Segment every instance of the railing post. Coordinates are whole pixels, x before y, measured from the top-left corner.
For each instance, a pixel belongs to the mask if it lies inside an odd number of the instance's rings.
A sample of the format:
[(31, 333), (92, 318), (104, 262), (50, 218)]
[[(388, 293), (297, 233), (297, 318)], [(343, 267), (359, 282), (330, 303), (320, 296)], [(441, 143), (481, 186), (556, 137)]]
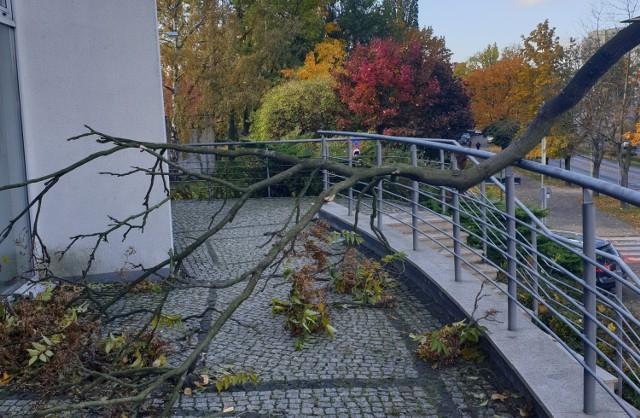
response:
[(583, 300), (584, 312), (583, 316), (584, 334), (584, 345), (583, 347), (585, 368), (583, 374), (584, 378), (583, 385), (583, 412), (587, 414), (595, 414), (595, 409), (596, 379), (595, 380), (596, 366), (596, 353), (589, 343), (596, 345), (596, 324), (589, 316), (596, 317), (596, 295), (589, 287), (595, 289), (596, 283), (595, 267), (592, 263), (596, 256), (595, 249), (595, 208), (589, 189), (583, 189), (582, 217), (583, 241), (583, 253), (586, 258), (583, 261), (583, 279), (586, 285), (583, 290)]
[[(446, 191), (445, 187), (440, 187), (441, 210), (441, 213), (444, 215), (446, 212)], [(443, 149), (439, 150), (440, 163), (440, 167), (441, 171), (444, 171), (445, 167), (445, 154)]]
[[(321, 158), (323, 163), (327, 162), (328, 156), (328, 149), (326, 139), (326, 138), (323, 134), (321, 141)], [(328, 171), (327, 169), (323, 169), (323, 190), (327, 190), (329, 188), (329, 184)]]
[(517, 269), (516, 258), (516, 233), (515, 210), (514, 182), (513, 175), (509, 174), (506, 178), (505, 185), (506, 213), (507, 217), (506, 221), (507, 241), (507, 265), (508, 287), (508, 330), (513, 331), (517, 329), (517, 286), (516, 273)]
[[(265, 159), (266, 173), (267, 180), (268, 179), (270, 179), (269, 159), (267, 156)], [(268, 199), (269, 198), (271, 198), (271, 188), (270, 184), (267, 188)], [(265, 150), (268, 151), (268, 145), (265, 145)]]
[[(412, 180), (411, 184), (412, 192), (412, 226), (413, 248), (415, 252), (418, 248), (418, 206), (419, 200), (418, 185), (418, 181)], [(410, 147), (410, 157), (412, 166), (417, 167), (417, 147), (414, 143)]]
[[(622, 329), (623, 321), (619, 309), (624, 309), (623, 300), (622, 283), (618, 280), (616, 280), (615, 289), (616, 297), (616, 301), (619, 310), (616, 312), (616, 317), (615, 322), (616, 328), (615, 335), (622, 341), (623, 335)], [(623, 373), (621, 372), (623, 363), (623, 356), (622, 358), (623, 349), (621, 345), (616, 342), (616, 356), (615, 360), (616, 366), (619, 371), (617, 375), (618, 378), (616, 386), (617, 395), (622, 396), (623, 384)]]
[[(531, 224), (531, 233), (530, 238), (532, 250), (531, 259), (531, 269), (533, 272), (533, 286), (532, 290), (533, 294), (537, 296), (539, 292), (538, 276), (539, 272), (538, 256), (537, 247), (537, 232), (536, 225), (532, 219)], [(531, 308), (534, 315), (538, 316), (539, 306), (539, 302), (537, 298), (533, 297), (532, 302)]]
[(487, 232), (487, 210), (486, 205), (488, 201), (486, 194), (486, 184), (484, 181), (480, 183), (481, 205), (481, 225), (482, 247), (483, 257), (482, 262), (485, 264), (488, 256), (487, 251), (487, 239), (488, 241)]
[[(352, 140), (350, 137), (348, 140), (347, 152), (347, 156), (348, 166), (351, 167), (353, 166), (353, 145)], [(351, 216), (353, 211), (353, 187), (350, 187), (348, 190), (347, 209), (348, 207), (348, 216)]]
[[(213, 197), (213, 193), (212, 186), (210, 181), (207, 181), (208, 202), (211, 202)], [(209, 162), (209, 156), (208, 154), (206, 159), (205, 162), (207, 175), (212, 175), (212, 173), (210, 173)]]
[[(454, 261), (454, 280), (457, 282), (461, 281), (461, 268), (462, 270), (461, 257), (460, 232), (459, 201), (459, 192), (457, 189), (452, 191), (452, 211), (453, 233)], [(451, 155), (451, 166), (452, 170), (457, 170), (457, 161), (453, 152)]]
[[(383, 190), (383, 185), (382, 180), (378, 183), (377, 192), (377, 228), (381, 231), (383, 226), (382, 219)], [(382, 166), (383, 162), (382, 149), (382, 145), (380, 140), (376, 140), (376, 160), (377, 166)]]

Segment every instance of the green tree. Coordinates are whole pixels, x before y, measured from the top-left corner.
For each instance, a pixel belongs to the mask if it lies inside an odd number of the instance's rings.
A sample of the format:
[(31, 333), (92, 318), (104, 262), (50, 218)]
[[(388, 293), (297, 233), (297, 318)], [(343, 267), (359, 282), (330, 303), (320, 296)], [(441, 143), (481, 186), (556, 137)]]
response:
[(335, 24), (340, 30), (331, 35), (344, 41), (347, 49), (351, 50), (358, 44), (365, 44), (376, 38), (392, 37), (399, 41), (409, 30), (418, 28), (418, 0), (329, 0), (326, 5), (326, 21)]
[(226, 114), (228, 139), (233, 140), (237, 139), (237, 124), (242, 123), (241, 135), (248, 135), (249, 128), (250, 113), (256, 109), (263, 95), (269, 87), (281, 82), (282, 70), (300, 66), (304, 61), (306, 54), (324, 37), (324, 21), (321, 11), (324, 3), (317, 0), (302, 0), (294, 2), (286, 0), (236, 0), (232, 2), (235, 13), (236, 30), (234, 34), (236, 46), (224, 60), (231, 65), (222, 65), (214, 83), (216, 89), (211, 89), (212, 93), (219, 97), (218, 103)]
[(378, 0), (333, 0), (328, 6), (329, 11), (328, 18), (333, 19), (340, 31), (336, 33), (336, 36), (345, 41), (346, 47), (350, 50), (360, 43), (365, 44), (369, 42), (374, 38), (385, 37), (389, 35), (389, 26), (381, 4)]
[(465, 78), (473, 71), (477, 69), (487, 69), (497, 63), (500, 57), (500, 54), (496, 43), (487, 45), (485, 49), (471, 56), (467, 61), (457, 64), (454, 69), (454, 75)]
[(564, 49), (555, 33), (555, 28), (549, 26), (549, 20), (540, 23), (528, 36), (522, 36), (523, 42), (522, 55), (531, 70), (524, 72), (519, 86), (518, 93), (523, 103), (528, 103), (528, 113), (524, 115), (526, 119), (520, 122), (528, 123), (533, 117), (542, 103), (559, 92), (562, 80), (561, 75), (561, 69), (564, 57)]
[(418, 0), (383, 0), (382, 5), (383, 13), (386, 17), (390, 35), (398, 38), (402, 36), (408, 29), (412, 28), (416, 29), (419, 28), (418, 19)]
[(334, 92), (334, 81), (330, 76), (304, 80), (291, 80), (272, 89), (265, 95), (255, 115), (251, 131), (251, 137), (258, 140), (273, 139), (287, 139), (307, 135), (312, 135), (317, 130), (329, 128), (335, 126), (335, 113), (338, 104)]
[(519, 132), (521, 127), (518, 121), (504, 119), (493, 123), (486, 127), (483, 131), (483, 136), (493, 136), (493, 142), (503, 149), (507, 148), (516, 137)]

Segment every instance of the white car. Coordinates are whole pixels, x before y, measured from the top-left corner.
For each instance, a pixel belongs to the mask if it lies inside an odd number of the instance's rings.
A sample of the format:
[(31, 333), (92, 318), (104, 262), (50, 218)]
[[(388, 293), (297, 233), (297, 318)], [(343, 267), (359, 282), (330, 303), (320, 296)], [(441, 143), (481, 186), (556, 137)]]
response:
[(492, 136), (487, 136), (486, 139), (487, 143), (493, 143), (494, 137)]

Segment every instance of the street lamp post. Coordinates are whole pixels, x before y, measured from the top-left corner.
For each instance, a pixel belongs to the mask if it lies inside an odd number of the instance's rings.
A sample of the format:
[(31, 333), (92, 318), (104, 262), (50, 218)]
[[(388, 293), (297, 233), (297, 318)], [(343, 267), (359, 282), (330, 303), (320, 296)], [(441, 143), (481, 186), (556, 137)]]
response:
[(172, 85), (171, 105), (170, 128), (170, 142), (174, 143), (178, 143), (177, 136), (176, 114), (177, 106), (177, 97), (179, 85), (178, 50), (179, 52), (178, 43), (178, 32), (174, 31), (170, 31), (164, 34), (173, 42), (174, 52), (172, 62)]
[[(540, 205), (542, 210), (547, 210), (547, 200), (550, 194), (545, 186), (544, 181), (544, 176), (545, 175), (541, 174), (541, 186), (538, 193), (540, 200)], [(546, 137), (543, 137), (541, 144), (541, 163), (546, 165)], [(543, 223), (545, 220), (545, 218), (542, 218)]]

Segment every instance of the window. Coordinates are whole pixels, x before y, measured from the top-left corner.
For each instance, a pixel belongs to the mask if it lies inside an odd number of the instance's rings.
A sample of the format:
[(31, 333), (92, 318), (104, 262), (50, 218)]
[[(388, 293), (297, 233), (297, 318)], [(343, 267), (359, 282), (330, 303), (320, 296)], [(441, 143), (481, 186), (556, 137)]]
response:
[[(14, 28), (0, 20), (0, 184), (4, 185), (24, 182), (26, 177), (25, 170), (20, 107), (14, 36)], [(14, 278), (28, 269), (30, 257), (30, 232), (28, 214), (18, 219), (8, 236), (0, 245), (0, 289), (19, 285)], [(16, 218), (25, 207), (27, 200), (26, 187), (0, 191), (0, 234), (7, 225), (10, 220)], [(0, 0), (0, 6), (9, 6), (7, 0)]]
[(4, 23), (3, 22), (7, 23), (12, 20), (12, 13), (11, 4), (10, 0), (0, 0), (0, 23)]

